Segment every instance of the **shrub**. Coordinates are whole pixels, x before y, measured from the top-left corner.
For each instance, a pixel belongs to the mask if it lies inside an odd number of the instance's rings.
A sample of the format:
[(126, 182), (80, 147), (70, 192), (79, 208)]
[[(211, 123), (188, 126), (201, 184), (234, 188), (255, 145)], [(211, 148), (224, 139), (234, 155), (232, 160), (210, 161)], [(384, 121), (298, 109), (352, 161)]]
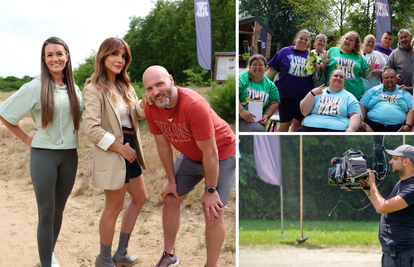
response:
[(134, 89), (139, 99), (142, 99), (142, 97), (144, 94), (146, 90), (145, 91), (145, 87), (144, 87), (142, 82), (132, 82), (131, 85)]
[(235, 76), (228, 76), (228, 80), (220, 86), (214, 87), (212, 91), (207, 91), (208, 99), (210, 105), (217, 114), (223, 119), (229, 123), (233, 123), (235, 120), (235, 116), (236, 104), (235, 100), (236, 84)]
[(205, 86), (210, 85), (210, 80), (206, 81), (204, 81), (204, 77), (208, 72), (207, 70), (203, 69), (202, 68), (201, 73), (197, 73), (191, 68), (183, 71), (187, 76), (187, 82), (184, 84), (187, 86)]

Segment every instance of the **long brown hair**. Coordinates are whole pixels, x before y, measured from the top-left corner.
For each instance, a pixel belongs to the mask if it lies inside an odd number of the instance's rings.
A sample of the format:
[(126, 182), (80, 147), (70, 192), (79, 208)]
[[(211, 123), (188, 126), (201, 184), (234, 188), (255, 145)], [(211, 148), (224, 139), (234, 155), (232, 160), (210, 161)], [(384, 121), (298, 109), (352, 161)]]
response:
[[(40, 101), (41, 105), (41, 109), (42, 129), (46, 128), (49, 123), (53, 125), (54, 107), (55, 102), (54, 98), (56, 86), (54, 83), (53, 77), (44, 59), (45, 55), (45, 47), (49, 44), (59, 44), (64, 48), (66, 55), (70, 54), (69, 49), (66, 43), (61, 39), (57, 37), (49, 37), (43, 44), (41, 54), (41, 94)], [(76, 92), (72, 70), (71, 57), (70, 59), (70, 55), (63, 72), (63, 81), (66, 85), (70, 106), (74, 127), (75, 130), (78, 131), (80, 122), (80, 105), (78, 97)]]
[[(129, 105), (133, 105), (136, 101), (133, 93), (131, 92), (133, 91), (130, 87), (130, 79), (127, 73), (127, 69), (130, 64), (132, 59), (129, 45), (123, 40), (119, 38), (114, 37), (110, 37), (105, 40), (100, 46), (97, 55), (96, 54), (95, 70), (91, 77), (92, 82), (95, 87), (104, 91), (105, 94), (111, 98), (116, 101), (118, 100), (117, 94), (119, 94), (125, 102)], [(121, 48), (125, 48), (126, 52), (125, 65), (119, 74), (116, 75), (115, 82), (115, 88), (112, 88), (109, 80), (105, 66), (105, 60), (107, 56)]]

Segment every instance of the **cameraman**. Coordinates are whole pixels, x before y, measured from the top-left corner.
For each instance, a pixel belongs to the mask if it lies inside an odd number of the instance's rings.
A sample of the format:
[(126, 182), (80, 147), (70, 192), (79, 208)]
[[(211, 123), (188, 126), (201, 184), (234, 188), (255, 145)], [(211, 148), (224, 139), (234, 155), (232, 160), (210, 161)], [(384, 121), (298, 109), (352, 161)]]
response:
[(369, 177), (366, 181), (370, 186), (370, 190), (364, 190), (370, 199), (377, 212), (382, 214), (380, 222), (379, 233), (379, 240), (381, 244), (383, 253), (382, 262), (382, 267), (395, 266), (411, 266), (414, 255), (414, 204), (414, 166), (414, 147), (410, 145), (403, 145), (394, 150), (386, 150), (388, 154), (392, 155), (391, 164), (394, 173), (400, 177), (400, 181), (398, 181), (388, 198), (384, 199), (380, 194), (375, 183), (376, 179), (374, 173), (368, 169), (369, 173)]

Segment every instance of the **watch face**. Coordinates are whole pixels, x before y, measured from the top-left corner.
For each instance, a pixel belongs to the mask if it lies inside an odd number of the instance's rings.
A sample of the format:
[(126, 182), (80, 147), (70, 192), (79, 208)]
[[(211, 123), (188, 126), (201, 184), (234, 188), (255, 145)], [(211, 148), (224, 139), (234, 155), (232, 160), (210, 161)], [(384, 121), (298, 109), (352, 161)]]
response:
[(215, 188), (213, 187), (208, 187), (207, 190), (208, 193), (213, 194), (215, 192)]

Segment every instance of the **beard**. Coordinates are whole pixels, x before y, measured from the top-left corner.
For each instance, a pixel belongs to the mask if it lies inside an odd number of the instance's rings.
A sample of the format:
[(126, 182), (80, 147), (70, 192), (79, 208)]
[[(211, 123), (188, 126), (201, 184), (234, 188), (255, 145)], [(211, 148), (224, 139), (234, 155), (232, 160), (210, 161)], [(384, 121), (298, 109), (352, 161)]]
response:
[(161, 103), (155, 100), (155, 98), (154, 97), (153, 101), (157, 107), (161, 108), (165, 108), (170, 105), (171, 102), (174, 95), (174, 91), (172, 86), (171, 86), (168, 91), (164, 94), (166, 99), (165, 101)]
[(405, 170), (403, 169), (397, 169), (393, 168), (393, 174), (394, 172), (397, 176), (401, 177), (404, 176), (405, 172)]

